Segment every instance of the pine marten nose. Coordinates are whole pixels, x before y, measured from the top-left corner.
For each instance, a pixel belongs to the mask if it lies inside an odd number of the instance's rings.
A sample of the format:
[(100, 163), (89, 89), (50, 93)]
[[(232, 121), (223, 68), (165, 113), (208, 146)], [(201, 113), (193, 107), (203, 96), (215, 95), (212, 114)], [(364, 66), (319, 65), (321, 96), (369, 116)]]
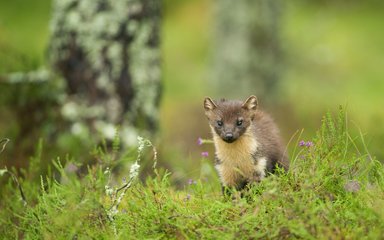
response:
[(232, 141), (233, 139), (233, 134), (231, 133), (226, 133), (225, 136), (225, 140), (228, 141)]

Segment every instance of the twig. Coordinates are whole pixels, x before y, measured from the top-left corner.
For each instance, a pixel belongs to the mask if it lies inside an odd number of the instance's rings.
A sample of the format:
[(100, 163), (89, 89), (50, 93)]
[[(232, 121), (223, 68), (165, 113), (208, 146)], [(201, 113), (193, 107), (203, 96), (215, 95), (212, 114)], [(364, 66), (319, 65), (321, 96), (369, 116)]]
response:
[(16, 183), (21, 196), (23, 203), (24, 206), (27, 206), (27, 200), (22, 187), (20, 183), (17, 178), (17, 177), (14, 173), (10, 171), (6, 168), (5, 167), (6, 172), (4, 173), (8, 173), (12, 178), (15, 183)]
[(7, 144), (10, 140), (11, 139), (5, 138), (0, 140), (0, 145), (2, 145), (2, 147), (0, 151), (0, 154), (3, 152)]
[[(15, 174), (7, 169), (5, 166), (4, 173), (8, 173), (12, 178), (15, 183), (16, 183), (22, 199), (24, 207), (25, 206), (27, 206), (27, 200), (24, 193), (23, 189)], [(11, 140), (7, 138), (5, 138), (0, 140), (0, 145), (2, 145), (1, 147), (0, 154), (5, 150), (7, 143)]]
[(13, 173), (9, 172), (7, 173), (10, 173), (13, 179), (16, 183), (18, 187), (23, 203), (24, 206), (27, 206), (27, 200), (25, 196), (24, 192), (20, 183), (17, 178)]
[[(152, 143), (148, 140), (138, 136), (138, 150), (137, 157), (135, 163), (131, 165), (128, 181), (120, 187), (114, 190), (113, 194), (110, 195), (112, 202), (111, 207), (108, 209), (107, 214), (108, 219), (111, 221), (112, 225), (115, 235), (117, 235), (117, 229), (114, 220), (115, 215), (118, 213), (118, 208), (127, 191), (132, 185), (134, 181), (138, 176), (140, 167), (139, 163), (140, 163), (143, 151), (145, 147), (152, 147), (154, 163), (153, 165), (153, 169), (157, 168), (156, 167), (157, 161), (157, 152), (155, 148)], [(111, 189), (107, 184), (106, 188), (108, 191)]]

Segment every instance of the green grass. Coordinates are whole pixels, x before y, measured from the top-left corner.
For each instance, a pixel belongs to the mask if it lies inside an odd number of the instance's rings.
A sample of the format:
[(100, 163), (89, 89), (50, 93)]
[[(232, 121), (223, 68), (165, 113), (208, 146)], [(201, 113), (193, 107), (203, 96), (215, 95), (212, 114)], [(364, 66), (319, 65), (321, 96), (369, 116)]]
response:
[[(59, 165), (49, 167), (47, 176), (40, 177), (42, 162), (47, 162), (40, 150), (28, 162), (32, 163), (29, 169), (20, 171), (20, 180), (29, 205), (23, 206), (18, 188), (8, 174), (4, 173), (0, 180), (7, 183), (0, 190), (0, 236), (7, 239), (66, 239), (115, 238), (115, 228), (119, 239), (164, 238), (212, 238), (221, 239), (266, 237), (270, 238), (339, 239), (376, 239), (384, 238), (383, 166), (369, 156), (367, 147), (382, 159), (384, 128), (378, 125), (384, 118), (380, 105), (384, 88), (382, 64), (384, 34), (381, 30), (383, 17), (381, 8), (366, 3), (345, 5), (318, 5), (287, 2), (282, 29), (282, 39), (286, 53), (287, 70), (283, 75), (281, 97), (290, 106), (279, 120), (281, 128), (290, 135), (296, 128), (307, 128), (301, 138), (310, 139), (322, 113), (338, 104), (347, 104), (352, 119), (369, 132), (371, 137), (361, 137), (353, 122), (348, 122), (352, 129), (346, 131), (343, 124), (334, 124), (329, 119), (313, 141), (314, 147), (296, 147), (298, 142), (290, 142), (292, 167), (287, 174), (271, 177), (251, 189), (248, 198), (226, 201), (221, 195), (218, 179), (212, 168), (211, 159), (199, 159), (200, 151), (195, 143), (197, 136), (207, 136), (209, 131), (202, 112), (201, 102), (204, 96), (212, 94), (205, 81), (209, 79), (212, 20), (212, 0), (185, 0), (169, 9), (164, 16), (162, 51), (164, 58), (164, 95), (161, 113), (162, 139), (160, 156), (173, 171), (170, 175), (160, 170), (143, 182), (138, 182), (128, 190), (113, 221), (108, 218), (108, 210), (113, 203), (105, 191), (105, 185), (122, 186), (122, 176), (129, 176), (122, 168), (111, 182), (105, 174), (106, 167), (121, 166), (136, 156), (120, 154), (112, 165), (107, 159), (116, 153), (98, 154), (97, 164), (87, 170), (86, 166), (79, 176), (68, 170), (69, 158), (64, 173)], [(44, 53), (48, 37), (49, 1), (41, 0), (32, 2), (6, 1), (0, 2), (0, 73), (32, 70), (44, 63)], [(347, 192), (343, 186), (357, 181), (361, 189), (356, 192)], [(1, 129), (9, 129), (11, 119), (0, 123)], [(192, 176), (197, 180), (196, 184), (188, 184), (185, 176)], [(0, 160), (20, 161), (20, 159), (5, 159), (2, 153)], [(204, 146), (206, 150), (212, 151), (212, 146)], [(188, 116), (187, 121), (179, 116)]]
[[(123, 191), (117, 191), (117, 186), (123, 185), (121, 177), (110, 177), (110, 171), (123, 162), (134, 159), (133, 153), (119, 155), (117, 144), (109, 153), (98, 147), (96, 158), (100, 160), (79, 177), (67, 167), (62, 167), (55, 159), (56, 173), (50, 173), (48, 177), (38, 177), (38, 163), (41, 156), (38, 151), (29, 170), (24, 172), (25, 179), (21, 181), (28, 204), (24, 207), (18, 190), (10, 178), (7, 186), (2, 189), (0, 235), (9, 239), (19, 238), (32, 239), (113, 239), (158, 239), (165, 238), (188, 239), (250, 239), (259, 238), (282, 239), (379, 239), (384, 237), (384, 212), (381, 207), (384, 202), (384, 170), (382, 164), (372, 158), (366, 150), (356, 148), (354, 138), (349, 134), (344, 114), (341, 110), (339, 115), (333, 119), (330, 114), (326, 115), (311, 147), (300, 147), (295, 141), (291, 157), (291, 169), (286, 173), (282, 172), (267, 178), (247, 191), (244, 198), (225, 199), (221, 194), (217, 178), (213, 173), (204, 176), (203, 171), (200, 179), (187, 183), (180, 189), (176, 189), (170, 180), (173, 174), (154, 168), (152, 176), (144, 182), (132, 181), (133, 185), (128, 188), (120, 203), (116, 200)], [(130, 174), (121, 174), (128, 177), (128, 184), (133, 178), (129, 178)], [(144, 142), (142, 146), (149, 146), (148, 142)], [(62, 178), (55, 181), (52, 176)], [(114, 205), (118, 211), (111, 211)]]

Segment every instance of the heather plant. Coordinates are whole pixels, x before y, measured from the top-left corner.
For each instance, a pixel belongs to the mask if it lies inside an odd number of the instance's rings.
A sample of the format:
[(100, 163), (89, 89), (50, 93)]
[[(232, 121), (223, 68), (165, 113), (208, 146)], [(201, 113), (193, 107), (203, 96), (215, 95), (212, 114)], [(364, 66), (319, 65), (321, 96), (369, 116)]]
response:
[[(171, 172), (153, 167), (153, 174), (144, 181), (136, 181), (145, 147), (152, 148), (155, 161), (158, 154), (149, 140), (139, 138), (137, 153), (131, 151), (127, 154), (121, 153), (117, 135), (112, 150), (100, 147), (93, 151), (98, 160), (95, 164), (88, 166), (87, 171), (74, 173), (68, 166), (78, 164), (69, 158), (63, 167), (59, 158), (54, 160), (54, 167), (47, 176), (39, 176), (30, 169), (25, 171), (25, 176), (19, 180), (25, 193), (28, 204), (24, 205), (12, 179), (8, 183), (2, 190), (1, 207), (1, 235), (8, 239), (20, 238), (31, 239), (151, 239), (169, 238), (184, 239), (231, 239), (235, 238), (300, 239), (382, 239), (384, 235), (384, 212), (382, 208), (384, 201), (384, 172), (382, 164), (369, 154), (362, 138), (350, 136), (345, 111), (341, 109), (335, 118), (330, 113), (326, 115), (315, 138), (302, 140), (300, 134), (291, 140), (290, 147), (291, 169), (285, 173), (283, 169), (265, 179), (259, 184), (250, 187), (243, 198), (226, 199), (222, 196), (218, 182), (212, 183), (210, 179), (216, 177), (212, 169), (213, 156), (205, 152), (202, 153), (200, 178), (186, 180), (183, 189), (176, 189), (170, 179)], [(122, 163), (130, 162), (130, 169), (116, 174), (116, 168)], [(41, 157), (39, 146), (31, 161), (38, 162)], [(198, 144), (205, 144), (210, 142), (200, 138)], [(208, 174), (214, 175), (206, 179)]]

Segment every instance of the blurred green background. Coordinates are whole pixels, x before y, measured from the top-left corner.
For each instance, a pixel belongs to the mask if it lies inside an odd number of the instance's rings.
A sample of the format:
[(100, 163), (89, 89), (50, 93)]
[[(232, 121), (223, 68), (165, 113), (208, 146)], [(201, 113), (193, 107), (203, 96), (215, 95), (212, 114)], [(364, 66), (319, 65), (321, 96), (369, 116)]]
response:
[[(381, 107), (384, 102), (384, 4), (380, 1), (306, 1), (295, 0), (284, 3), (282, 17), (281, 35), (284, 69), (279, 87), (279, 105), (264, 107), (277, 119), (286, 143), (297, 130), (305, 129), (302, 138), (313, 137), (315, 131), (320, 125), (322, 115), (328, 110), (335, 112), (340, 104), (347, 107), (350, 128), (356, 133), (361, 129), (370, 152), (381, 160), (384, 156), (383, 150), (384, 142), (384, 112)], [(198, 137), (209, 138), (210, 134), (203, 110), (202, 103), (205, 96), (214, 96), (216, 92), (209, 83), (211, 77), (212, 61), (212, 50), (215, 43), (213, 35), (214, 9), (215, 0), (185, 0), (173, 1), (165, 1), (162, 28), (163, 83), (164, 87), (161, 105), (160, 130), (160, 148), (162, 160), (180, 174), (193, 175), (200, 171), (199, 161), (200, 153), (207, 150), (213, 155), (213, 146), (197, 146), (196, 141)], [(15, 0), (13, 1), (0, 1), (0, 74), (37, 69), (46, 63), (45, 57), (47, 49), (51, 4), (50, 0), (39, 0), (31, 1)], [(4, 133), (13, 120), (5, 117), (6, 121), (0, 121), (0, 133)], [(1, 115), (6, 116), (7, 112), (0, 107)], [(237, 96), (244, 99), (248, 96)]]

